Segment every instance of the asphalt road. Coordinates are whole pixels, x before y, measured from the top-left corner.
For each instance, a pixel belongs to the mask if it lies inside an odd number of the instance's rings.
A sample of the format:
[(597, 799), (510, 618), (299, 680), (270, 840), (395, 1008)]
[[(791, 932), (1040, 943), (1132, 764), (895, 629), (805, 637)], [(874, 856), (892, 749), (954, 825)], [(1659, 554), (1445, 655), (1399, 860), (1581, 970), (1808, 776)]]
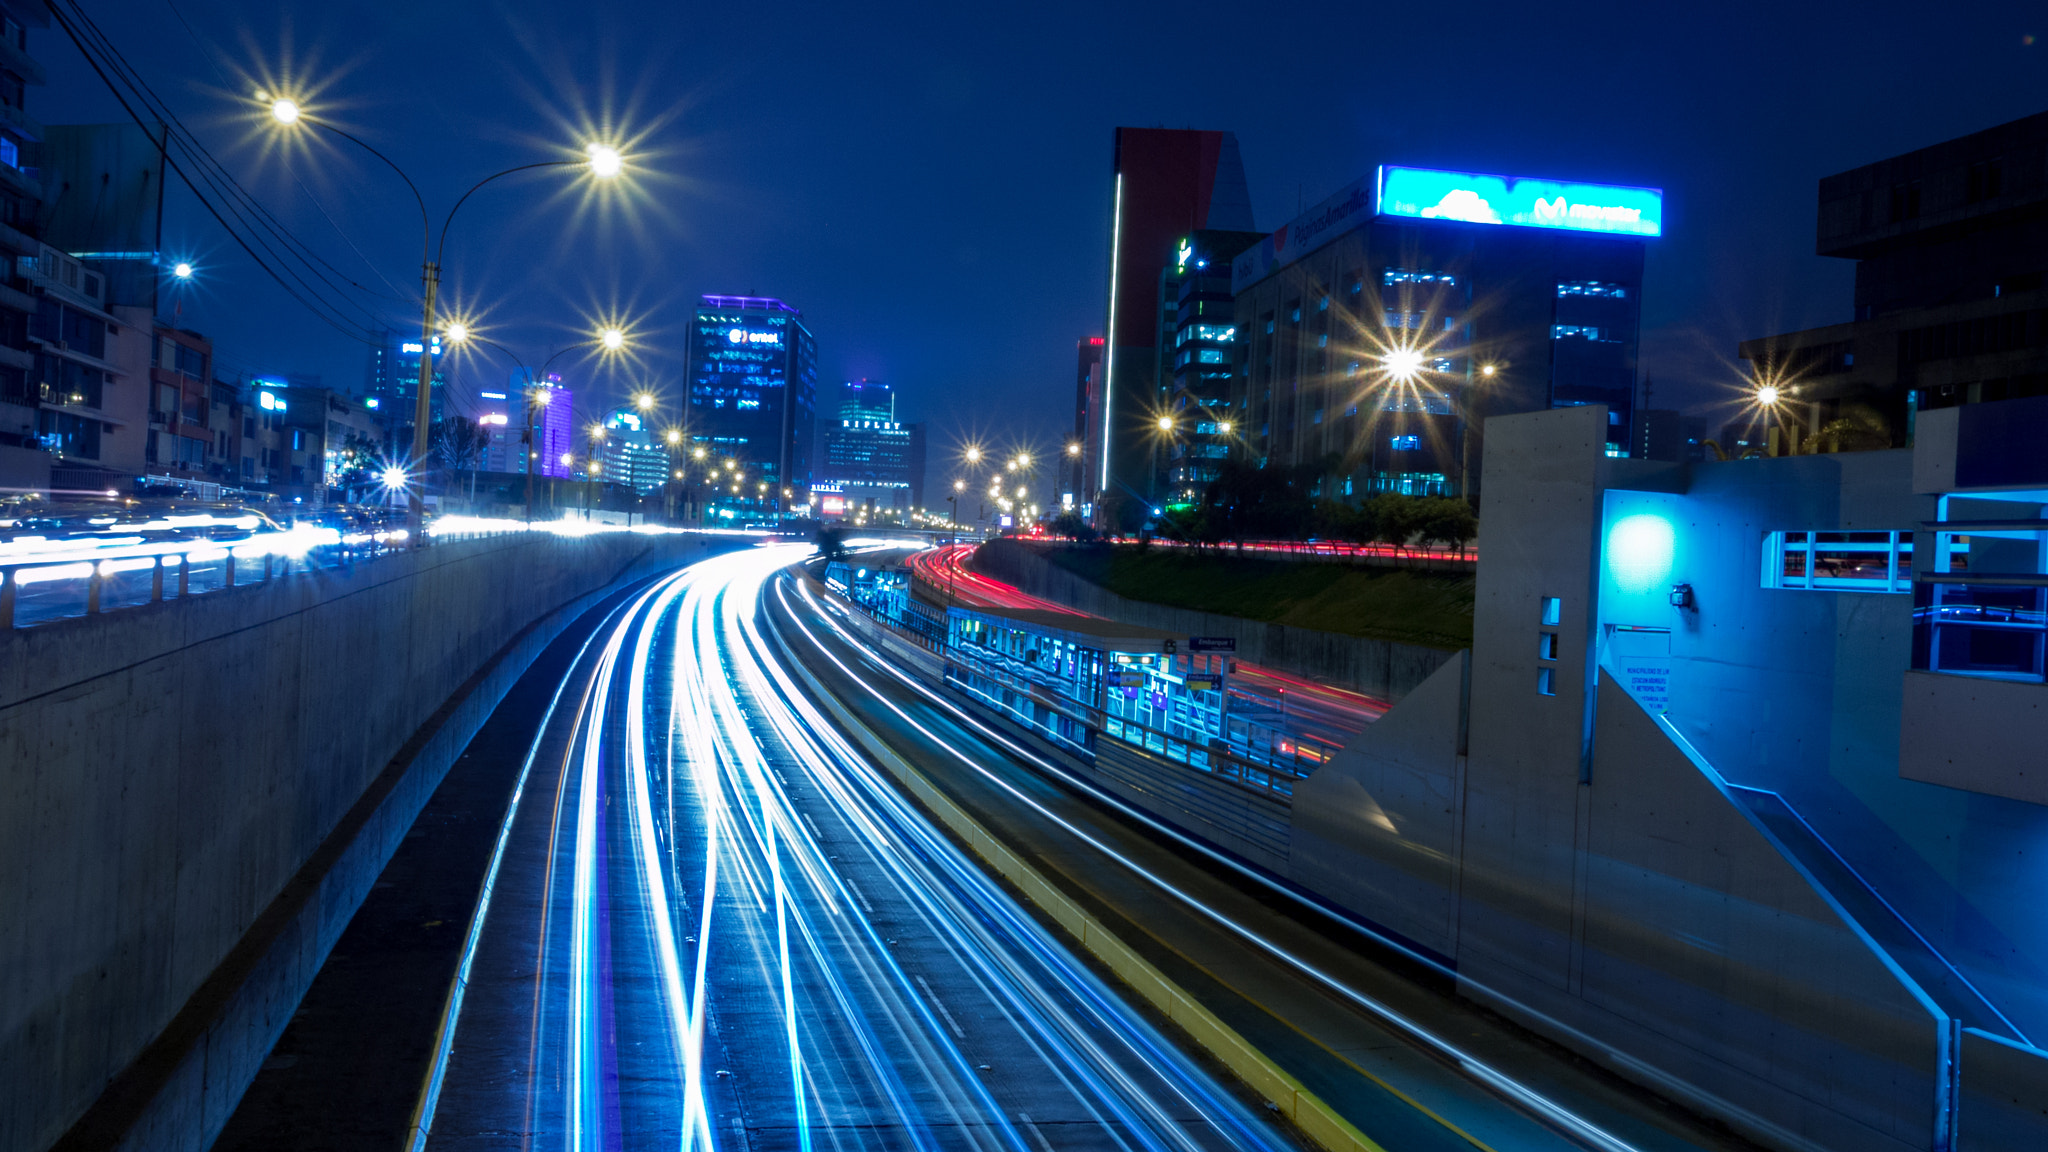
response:
[(1387, 1149), (1410, 1152), (1432, 1149), (1600, 1149), (1609, 1150), (1742, 1149), (1752, 1147), (1457, 996), (1450, 977), (1299, 898), (1279, 883), (1101, 792), (1070, 762), (1006, 722), (906, 676), (861, 635), (851, 612), (813, 583), (785, 577), (770, 589), (771, 621), (790, 652), (873, 731), (1004, 843), (1035, 861), (1050, 878), (1189, 992)]
[(834, 731), (791, 681), (755, 622), (762, 583), (809, 549), (780, 546), (707, 560), (650, 588), (619, 614), (562, 682), (513, 812), (443, 1059), (435, 1063), (417, 1144), (429, 1147), (972, 1149), (1284, 1149), (1297, 1145), (1240, 1091), (1185, 1054), (942, 835)]

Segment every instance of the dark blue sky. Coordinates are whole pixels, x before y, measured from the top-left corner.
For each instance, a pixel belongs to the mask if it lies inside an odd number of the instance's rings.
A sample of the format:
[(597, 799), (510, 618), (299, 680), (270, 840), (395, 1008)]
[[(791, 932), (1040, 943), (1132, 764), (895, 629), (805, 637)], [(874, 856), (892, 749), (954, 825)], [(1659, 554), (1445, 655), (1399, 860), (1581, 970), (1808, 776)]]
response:
[[(1664, 187), (1667, 237), (1652, 243), (1644, 310), (1644, 366), (1665, 397), (1704, 401), (1733, 377), (1736, 339), (1848, 318), (1851, 266), (1812, 256), (1815, 181), (1822, 175), (2048, 108), (2048, 12), (2038, 4), (1340, 4), (740, 5), (600, 0), (570, 4), (108, 0), (87, 5), (103, 29), (194, 130), (300, 234), (366, 284), (416, 284), (418, 216), (397, 179), (348, 150), (324, 146), (289, 162), (265, 147), (246, 95), (285, 69), (305, 82), (314, 106), (390, 153), (422, 186), (437, 216), (477, 177), (578, 142), (578, 125), (612, 120), (635, 134), (644, 177), (631, 203), (589, 206), (549, 176), (486, 191), (457, 222), (447, 277), (498, 339), (537, 356), (573, 338), (580, 318), (619, 308), (634, 316), (648, 351), (633, 373), (677, 391), (684, 321), (698, 293), (762, 293), (796, 304), (819, 341), (824, 382), (866, 375), (900, 384), (907, 418), (932, 421), (934, 467), (963, 434), (1051, 443), (1070, 416), (1074, 339), (1103, 327), (1112, 125), (1228, 128), (1241, 140), (1259, 228), (1272, 228), (1382, 161)], [(279, 294), (180, 192), (171, 197), (165, 248), (194, 254), (205, 280), (181, 318), (214, 338), (227, 370), (318, 373), (333, 385), (358, 386), (368, 354)], [(30, 95), (30, 113), (50, 123), (119, 120), (121, 112), (56, 28), (31, 33), (51, 83)], [(393, 322), (416, 323), (416, 312), (389, 303)]]

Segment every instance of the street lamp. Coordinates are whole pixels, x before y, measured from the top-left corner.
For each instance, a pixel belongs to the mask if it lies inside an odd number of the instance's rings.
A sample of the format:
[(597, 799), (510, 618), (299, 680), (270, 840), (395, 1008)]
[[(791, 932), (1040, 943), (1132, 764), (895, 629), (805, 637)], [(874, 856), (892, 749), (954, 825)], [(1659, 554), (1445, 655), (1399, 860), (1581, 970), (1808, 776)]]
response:
[(194, 269), (192, 263), (180, 261), (173, 266), (173, 276), (180, 280), (188, 280), (194, 275)]
[(558, 349), (544, 360), (537, 371), (528, 367), (522, 358), (503, 345), (479, 335), (465, 324), (457, 322), (449, 324), (445, 334), (450, 345), (473, 343), (493, 349), (513, 363), (526, 378), (528, 406), (523, 442), (526, 446), (526, 521), (532, 523), (534, 502), (534, 464), (540, 458), (540, 447), (537, 443), (537, 418), (550, 402), (553, 392), (545, 384), (547, 369), (565, 353), (597, 345), (608, 352), (618, 350), (606, 340), (608, 334), (621, 331), (614, 327)]
[[(481, 188), (503, 177), (542, 168), (582, 166), (600, 180), (618, 176), (624, 164), (616, 150), (599, 142), (588, 145), (584, 159), (541, 161), (514, 166), (479, 180), (458, 198), (445, 217), (437, 240), (423, 197), (414, 180), (390, 158), (360, 138), (333, 123), (307, 113), (296, 101), (279, 95), (268, 104), (269, 116), (279, 127), (290, 129), (302, 124), (320, 127), (364, 149), (396, 173), (412, 192), (421, 215), (423, 233), (421, 275), (423, 289), (420, 363), (414, 419), (412, 453), (424, 463), (427, 451), (427, 434), (431, 421), (431, 395), (433, 372), (432, 337), (436, 330), (436, 296), (448, 233), (460, 208)], [(415, 547), (425, 547), (423, 495), (416, 489), (410, 492), (410, 523)]]

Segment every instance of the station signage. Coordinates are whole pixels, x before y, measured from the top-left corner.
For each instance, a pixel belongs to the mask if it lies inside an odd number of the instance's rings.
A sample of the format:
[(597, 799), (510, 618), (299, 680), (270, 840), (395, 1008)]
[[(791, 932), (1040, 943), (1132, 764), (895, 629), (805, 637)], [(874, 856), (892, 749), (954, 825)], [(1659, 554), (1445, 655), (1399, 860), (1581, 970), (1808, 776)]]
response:
[(1662, 235), (1662, 191), (1658, 189), (1386, 166), (1379, 174), (1378, 214), (1469, 223), (1573, 230), (1646, 237)]
[(1223, 681), (1220, 675), (1188, 675), (1185, 680), (1185, 687), (1190, 691), (1216, 691), (1220, 689)]
[(1106, 681), (1109, 687), (1142, 687), (1146, 681), (1146, 673), (1140, 669), (1111, 668), (1106, 671)]
[(1195, 636), (1190, 638), (1188, 650), (1192, 653), (1236, 653), (1236, 637), (1215, 637)]

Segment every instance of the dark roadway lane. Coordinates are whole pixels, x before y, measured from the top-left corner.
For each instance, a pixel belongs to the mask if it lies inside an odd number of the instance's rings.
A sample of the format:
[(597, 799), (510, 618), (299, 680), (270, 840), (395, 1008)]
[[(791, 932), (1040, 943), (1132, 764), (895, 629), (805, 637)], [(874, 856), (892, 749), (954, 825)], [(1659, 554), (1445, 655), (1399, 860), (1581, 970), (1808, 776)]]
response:
[(1021, 728), (911, 681), (856, 635), (847, 608), (812, 582), (786, 575), (769, 590), (771, 623), (790, 653), (871, 730), (1010, 847), (1020, 852), (1168, 975), (1387, 1149), (1736, 1149), (1752, 1147), (1564, 1052), (1453, 993), (1447, 979), (1236, 871), (1088, 790)]
[(1245, 1098), (1184, 1055), (929, 825), (797, 693), (754, 624), (762, 582), (809, 549), (780, 547), (709, 559), (645, 591), (593, 642), (586, 672), (566, 682), (513, 815), (459, 1015), (417, 1147), (608, 1149), (722, 1147), (756, 1149), (1275, 1150), (1297, 1147)]

